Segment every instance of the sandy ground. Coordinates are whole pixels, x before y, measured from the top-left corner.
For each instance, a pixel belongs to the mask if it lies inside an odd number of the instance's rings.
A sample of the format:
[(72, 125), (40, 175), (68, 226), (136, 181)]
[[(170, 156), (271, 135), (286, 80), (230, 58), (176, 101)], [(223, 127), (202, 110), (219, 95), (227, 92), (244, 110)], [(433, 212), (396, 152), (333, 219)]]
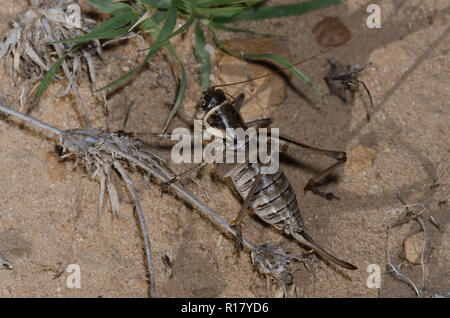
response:
[[(366, 121), (367, 97), (362, 88), (351, 103), (344, 104), (336, 96), (327, 96), (327, 105), (299, 80), (292, 78), (287, 86), (287, 98), (278, 106), (264, 106), (257, 94), (269, 91), (273, 81), (258, 91), (259, 84), (226, 88), (232, 95), (244, 90), (250, 98), (243, 112), (248, 120), (272, 115), (282, 133), (317, 147), (346, 151), (351, 159), (323, 189), (334, 192), (341, 200), (329, 202), (310, 193), (304, 194), (303, 187), (313, 174), (330, 165), (333, 161), (319, 157), (291, 154), (282, 157), (282, 165), (294, 188), (309, 233), (328, 251), (358, 266), (359, 270), (350, 272), (326, 263), (318, 258), (310, 258), (311, 273), (301, 264), (293, 265), (298, 297), (415, 297), (414, 290), (407, 284), (387, 274), (387, 226), (404, 203), (423, 203), (427, 242), (424, 257), (425, 291), (434, 295), (450, 291), (449, 190), (449, 103), (450, 99), (449, 18), (449, 1), (390, 0), (376, 1), (382, 8), (382, 29), (369, 29), (366, 25), (366, 6), (373, 1), (349, 0), (343, 4), (301, 16), (250, 23), (251, 28), (261, 31), (289, 35), (283, 46), (292, 61), (299, 61), (321, 51), (310, 29), (326, 16), (338, 16), (351, 32), (351, 39), (343, 45), (303, 64), (299, 67), (323, 93), (329, 92), (323, 79), (328, 69), (326, 58), (333, 57), (345, 63), (367, 65), (359, 77), (371, 90), (375, 105), (371, 121)], [(55, 152), (55, 142), (28, 125), (23, 126), (16, 120), (1, 120), (0, 128), (0, 253), (15, 266), (12, 270), (0, 269), (0, 297), (147, 297), (148, 291), (142, 240), (130, 199), (117, 176), (121, 209), (120, 219), (112, 219), (108, 202), (98, 225), (96, 219), (99, 184), (70, 161), (60, 162)], [(143, 176), (133, 173), (148, 224), (153, 252), (158, 297), (246, 297), (273, 296), (273, 291), (266, 288), (266, 279), (254, 271), (247, 251), (238, 258), (233, 253), (233, 241), (223, 235), (212, 222), (171, 193), (154, 184), (147, 188)], [(175, 75), (179, 72), (176, 62), (162, 52), (126, 86), (116, 90), (109, 96), (113, 130), (149, 132), (161, 129), (176, 97)], [(225, 182), (216, 178), (211, 168), (207, 167), (195, 176), (203, 187), (187, 182), (193, 193), (229, 221), (234, 219), (241, 202)], [(32, 115), (62, 129), (80, 127), (73, 97), (57, 98), (56, 93), (66, 86), (64, 80), (51, 85)], [(131, 40), (105, 51), (108, 64), (96, 61), (100, 85), (110, 82), (142, 59), (135, 49), (141, 46), (138, 40)], [(419, 223), (412, 221), (392, 229), (392, 262), (403, 263), (402, 271), (421, 288), (421, 267), (404, 260), (403, 242), (409, 236), (420, 231)], [(292, 240), (253, 217), (246, 217), (244, 235), (258, 244), (270, 241), (298, 254), (304, 251)], [(200, 92), (192, 48), (192, 36), (186, 35), (173, 43), (187, 67), (189, 83), (184, 104), (187, 110), (192, 111)], [(105, 127), (103, 111), (91, 94), (89, 82), (86, 75), (79, 78), (82, 94), (94, 126)], [(27, 9), (27, 1), (2, 0), (0, 32), (5, 32), (12, 15)], [(2, 71), (0, 77), (2, 103), (13, 104), (19, 95)], [(78, 264), (81, 270), (81, 288), (67, 288), (66, 281), (70, 274), (65, 271), (69, 264)], [(367, 266), (377, 264), (381, 270), (381, 289), (367, 287)], [(214, 84), (228, 79), (218, 53), (215, 57)], [(149, 140), (162, 155), (169, 157), (167, 143)], [(190, 118), (182, 115), (170, 127), (188, 126)], [(162, 255), (169, 255), (173, 263), (171, 273), (165, 266)], [(440, 223), (441, 232), (429, 222), (431, 215)], [(236, 34), (219, 33), (223, 40), (237, 38)], [(129, 116), (125, 128), (122, 123), (129, 109)], [(183, 172), (189, 166), (175, 167)]]

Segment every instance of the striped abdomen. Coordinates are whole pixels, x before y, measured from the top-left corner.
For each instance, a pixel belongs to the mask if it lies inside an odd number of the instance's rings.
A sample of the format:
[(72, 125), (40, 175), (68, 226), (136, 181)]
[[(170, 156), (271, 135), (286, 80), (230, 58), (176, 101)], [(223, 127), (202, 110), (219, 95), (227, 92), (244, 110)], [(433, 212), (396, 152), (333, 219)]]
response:
[[(303, 221), (298, 206), (295, 193), (292, 188), (286, 176), (280, 168), (275, 174), (266, 174), (262, 175), (261, 180), (253, 196), (250, 206), (253, 211), (263, 220), (288, 234), (292, 234), (292, 230), (303, 230)], [(246, 198), (259, 172), (259, 165), (255, 163), (251, 163), (243, 165), (233, 172), (231, 178), (235, 187), (243, 199)]]
[[(345, 268), (352, 270), (358, 269), (357, 267), (349, 263), (339, 259), (325, 251), (319, 246), (315, 242), (304, 230), (304, 223), (299, 210), (295, 194), (284, 172), (280, 169), (274, 174), (268, 174), (262, 175), (261, 180), (253, 196), (250, 206), (255, 213), (266, 222), (292, 236), (299, 242), (313, 249), (319, 254), (325, 258)], [(243, 164), (233, 171), (231, 178), (235, 187), (243, 199), (246, 198), (259, 172), (259, 164), (251, 163), (253, 164)]]

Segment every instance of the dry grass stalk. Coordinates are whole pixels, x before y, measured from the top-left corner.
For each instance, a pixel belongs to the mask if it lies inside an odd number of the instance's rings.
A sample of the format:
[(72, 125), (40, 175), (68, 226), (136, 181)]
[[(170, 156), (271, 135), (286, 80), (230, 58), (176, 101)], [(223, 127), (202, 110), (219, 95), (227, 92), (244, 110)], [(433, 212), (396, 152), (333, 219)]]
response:
[(273, 246), (271, 243), (266, 243), (252, 250), (251, 257), (253, 263), (259, 272), (266, 275), (268, 279), (274, 279), (277, 284), (280, 288), (275, 294), (275, 297), (292, 297), (295, 289), (294, 282), (294, 278), (291, 272), (290, 266), (292, 261), (304, 261), (297, 255), (288, 253), (282, 248)]

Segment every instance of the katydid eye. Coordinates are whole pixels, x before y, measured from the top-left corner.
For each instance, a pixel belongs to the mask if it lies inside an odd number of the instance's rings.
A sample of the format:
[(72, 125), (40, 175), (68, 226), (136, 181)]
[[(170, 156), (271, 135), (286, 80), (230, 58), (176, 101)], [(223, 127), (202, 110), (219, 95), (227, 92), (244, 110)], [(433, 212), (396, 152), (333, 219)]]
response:
[(205, 98), (202, 98), (199, 104), (199, 107), (202, 108), (206, 108), (207, 104), (207, 100), (206, 102)]

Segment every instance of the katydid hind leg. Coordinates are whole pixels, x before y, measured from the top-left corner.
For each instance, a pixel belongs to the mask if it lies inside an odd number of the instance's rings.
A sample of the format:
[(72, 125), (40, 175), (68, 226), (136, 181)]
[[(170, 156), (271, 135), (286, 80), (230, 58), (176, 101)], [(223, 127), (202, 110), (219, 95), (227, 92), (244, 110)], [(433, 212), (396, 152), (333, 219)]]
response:
[(331, 192), (324, 192), (319, 190), (318, 182), (330, 174), (347, 161), (347, 156), (345, 152), (341, 151), (337, 151), (322, 149), (310, 146), (302, 143), (290, 137), (284, 135), (280, 135), (279, 138), (281, 144), (280, 147), (281, 151), (296, 151), (304, 153), (321, 155), (332, 158), (339, 161), (319, 173), (308, 181), (304, 189), (305, 192), (310, 191), (315, 194), (325, 198), (330, 201), (334, 199), (340, 199)]

